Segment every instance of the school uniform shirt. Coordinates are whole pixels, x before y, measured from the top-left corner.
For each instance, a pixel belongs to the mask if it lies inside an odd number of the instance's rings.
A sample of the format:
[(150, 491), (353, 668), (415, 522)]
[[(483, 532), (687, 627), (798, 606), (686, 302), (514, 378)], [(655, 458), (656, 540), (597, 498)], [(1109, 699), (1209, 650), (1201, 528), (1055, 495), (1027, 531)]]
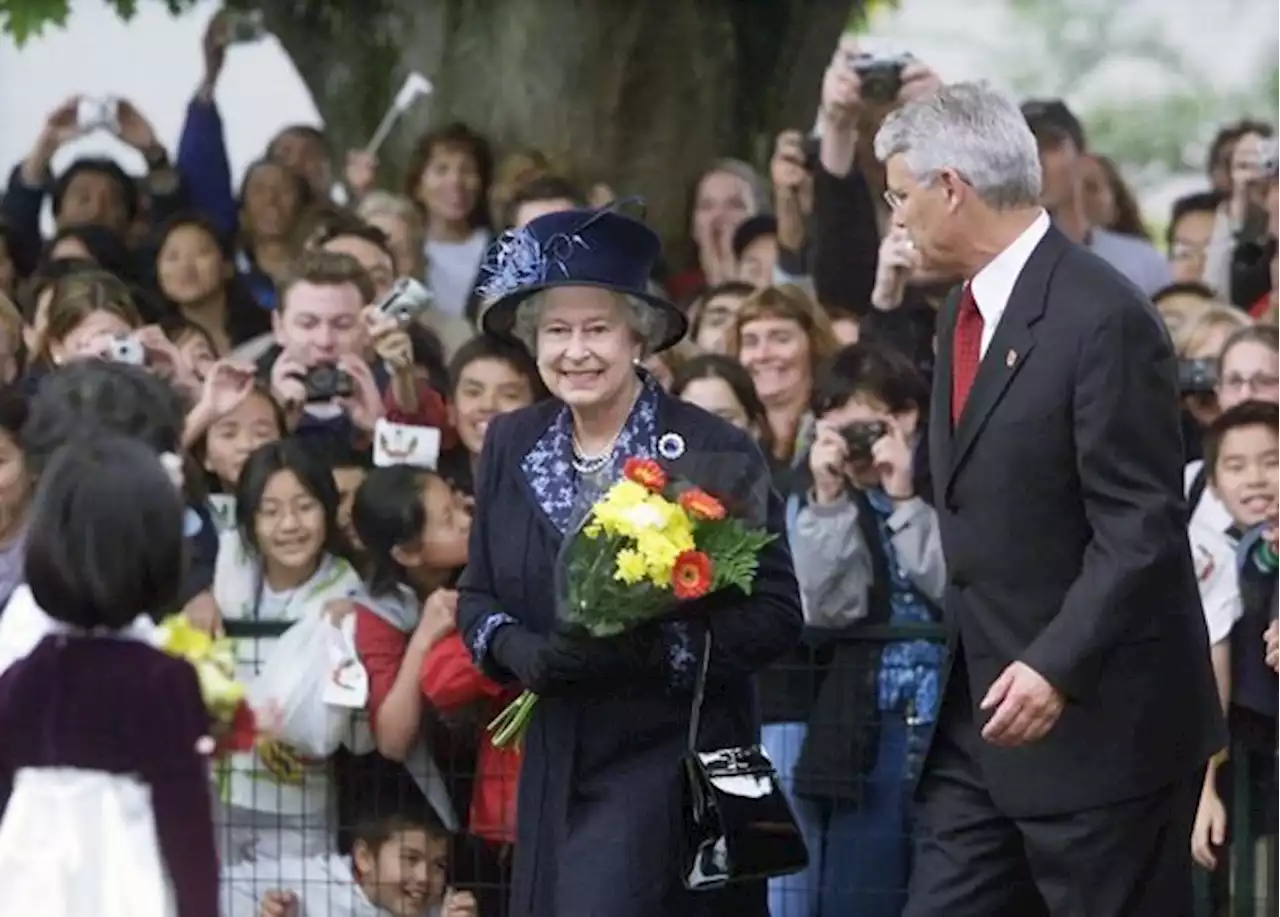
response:
[[(305, 859), (285, 859), (268, 863), (242, 863), (223, 872), (223, 910), (229, 913), (257, 913), (262, 898), (269, 891), (288, 891), (294, 894), (298, 902), (298, 917), (390, 917), (389, 912), (374, 905), (356, 882), (350, 857), (333, 854), (328, 856)], [(440, 905), (432, 905), (422, 912), (422, 917), (441, 917)]]
[[(244, 545), (237, 530), (221, 534), (214, 583), (214, 599), (224, 620), (295, 621), (310, 613), (317, 613), (328, 600), (357, 597), (363, 591), (359, 578), (346, 560), (326, 555), (311, 578), (295, 589), (277, 592), (263, 582), (258, 561)], [(263, 756), (257, 747), (253, 751), (233, 755), (227, 786), (227, 803), (240, 808), (292, 817), (328, 812), (333, 791), (329, 763), (286, 754)], [(261, 638), (236, 640), (236, 676), (247, 684), (256, 677), (278, 638)]]
[(1216, 529), (1202, 518), (1193, 516), (1188, 533), (1199, 590), (1211, 646), (1226, 640), (1242, 613), (1241, 597), (1236, 559), (1236, 544), (1226, 533)]

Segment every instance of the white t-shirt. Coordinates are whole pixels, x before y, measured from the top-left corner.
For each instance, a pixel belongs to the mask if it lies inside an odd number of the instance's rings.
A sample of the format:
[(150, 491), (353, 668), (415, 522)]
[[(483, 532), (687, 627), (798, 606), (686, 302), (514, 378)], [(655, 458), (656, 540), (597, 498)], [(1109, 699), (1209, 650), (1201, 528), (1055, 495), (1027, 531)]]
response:
[(490, 240), (488, 230), (478, 228), (465, 240), (457, 243), (428, 240), (424, 246), (427, 259), (427, 283), (435, 297), (435, 308), (448, 315), (464, 317), (466, 302), (476, 278)]
[[(1225, 640), (1242, 613), (1236, 557), (1237, 541), (1228, 533), (1234, 523), (1227, 509), (1212, 488), (1206, 484), (1200, 499), (1192, 509), (1188, 535), (1211, 646)], [(1184, 474), (1184, 491), (1190, 499), (1193, 483), (1203, 470), (1203, 460), (1195, 460), (1186, 466)]]

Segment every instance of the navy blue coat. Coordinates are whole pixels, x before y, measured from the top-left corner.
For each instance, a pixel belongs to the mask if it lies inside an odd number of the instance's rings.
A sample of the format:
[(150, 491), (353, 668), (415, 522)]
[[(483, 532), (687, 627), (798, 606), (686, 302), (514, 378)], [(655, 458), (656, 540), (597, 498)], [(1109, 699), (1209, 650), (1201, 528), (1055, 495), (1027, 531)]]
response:
[[(679, 883), (684, 847), (681, 760), (686, 743), (693, 679), (708, 627), (714, 638), (699, 747), (703, 749), (758, 742), (760, 719), (753, 674), (798, 643), (802, 626), (800, 600), (786, 539), (783, 504), (768, 487), (768, 467), (753, 440), (719, 418), (657, 392), (654, 439), (671, 443), (676, 433), (687, 446), (682, 457), (659, 464), (717, 494), (736, 491), (744, 480), (761, 481), (767, 494), (767, 527), (779, 537), (763, 551), (752, 596), (727, 591), (685, 605), (663, 637), (671, 640), (663, 672), (648, 685), (620, 685), (608, 691), (539, 700), (524, 739), (511, 917), (768, 917), (763, 881), (713, 893), (689, 894)], [(537, 500), (538, 485), (523, 459), (542, 441), (565, 407), (554, 399), (498, 418), (488, 431), (476, 481), (477, 514), (472, 529), (468, 567), (460, 584), (459, 629), (478, 662), (492, 677), (511, 682), (486, 649), (497, 622), (545, 634), (556, 626), (555, 564), (564, 537)], [(564, 461), (548, 462), (547, 475), (567, 472)]]

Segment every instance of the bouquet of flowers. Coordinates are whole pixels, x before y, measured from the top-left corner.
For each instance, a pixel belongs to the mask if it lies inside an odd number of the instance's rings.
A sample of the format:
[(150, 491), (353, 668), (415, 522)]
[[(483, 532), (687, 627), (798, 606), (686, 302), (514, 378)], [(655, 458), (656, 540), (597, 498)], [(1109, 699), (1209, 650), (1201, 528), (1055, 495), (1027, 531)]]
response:
[[(668, 612), (676, 603), (697, 599), (724, 588), (735, 587), (749, 595), (756, 572), (758, 554), (775, 536), (729, 515), (724, 504), (705, 490), (670, 479), (657, 461), (631, 458), (625, 463), (623, 475), (590, 510), (582, 527), (567, 542), (561, 556), (564, 580), (561, 615), (563, 622), (581, 627), (595, 637), (610, 637)], [(526, 690), (489, 724), (493, 744), (501, 748), (521, 736), (538, 697)]]
[(235, 678), (234, 647), (228, 638), (216, 638), (194, 626), (182, 614), (174, 614), (160, 624), (160, 649), (191, 664), (196, 671), (203, 699), (213, 721), (216, 743), (213, 754), (252, 750), (257, 738), (257, 719), (245, 696), (245, 686)]

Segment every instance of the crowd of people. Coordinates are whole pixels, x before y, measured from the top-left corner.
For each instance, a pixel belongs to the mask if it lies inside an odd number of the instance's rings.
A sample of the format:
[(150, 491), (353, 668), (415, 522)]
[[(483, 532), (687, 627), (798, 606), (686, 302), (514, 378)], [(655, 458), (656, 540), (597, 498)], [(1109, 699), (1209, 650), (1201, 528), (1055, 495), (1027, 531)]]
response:
[[(479, 462), (502, 415), (550, 418), (583, 381), (562, 368), (570, 338), (610, 348), (611, 325), (505, 327), (486, 321), (494, 246), (602, 202), (531, 149), (496, 156), (488, 141), (462, 123), (434, 127), (420, 138), (401, 189), (385, 189), (376, 158), (360, 150), (337, 159), (320, 127), (285, 126), (234, 186), (215, 89), (229, 46), (219, 18), (204, 37), (205, 76), (191, 100), (176, 151), (162, 146), (142, 111), (122, 100), (114, 132), (146, 157), (148, 174), (133, 177), (110, 159), (82, 158), (53, 175), (54, 154), (82, 131), (74, 98), (51, 111), (0, 199), (0, 599), (0, 667), (65, 681), (93, 706), (64, 709), (40, 676), (0, 679), (0, 786), (32, 766), (81, 765), (153, 779), (160, 849), (183, 916), (553, 917), (545, 882), (511, 871), (522, 843), (564, 858), (590, 849), (566, 843), (552, 817), (517, 831), (522, 759), (532, 755), (540, 794), (605, 792), (571, 755), (562, 774), (548, 764), (554, 741), (574, 743), (589, 760), (617, 753), (554, 717), (592, 716), (554, 706), (528, 748), (494, 746), (484, 727), (526, 681), (510, 623), (475, 605), (475, 595), (522, 595), (529, 577), (551, 590), (549, 519), (504, 515), (522, 496)], [(855, 42), (844, 38), (824, 75), (816, 131), (779, 134), (766, 174), (735, 158), (710, 163), (691, 191), (688, 252), (665, 251), (639, 294), (676, 304), (688, 331), (672, 346), (624, 353), (642, 382), (630, 405), (644, 406), (650, 389), (718, 416), (758, 445), (781, 505), (805, 625), (802, 641), (777, 637), (754, 679), (764, 740), (809, 845), (809, 868), (768, 884), (773, 917), (899, 917), (906, 903), (914, 827), (910, 791), (939, 718), (949, 658), (938, 638), (894, 635), (940, 623), (948, 584), (926, 428), (937, 421), (935, 319), (963, 279), (934, 269), (898, 213), (909, 205), (872, 148), (878, 127), (892, 111), (939, 88), (938, 76), (919, 60), (901, 65), (891, 98), (868, 97)], [(1276, 835), (1278, 359), (1276, 261), (1280, 200), (1273, 126), (1246, 120), (1219, 130), (1206, 163), (1206, 189), (1175, 202), (1163, 239), (1154, 237), (1123, 177), (1061, 100), (1028, 100), (1020, 109), (1039, 149), (1042, 206), (1060, 233), (1105, 261), (1155, 305), (1178, 357), (1188, 534), (1230, 746), (1255, 761), (1260, 834)], [(30, 617), (41, 608), (73, 630), (120, 629), (176, 612), (212, 635), (246, 621), (276, 625), (237, 642), (238, 672), (251, 684), (291, 623), (322, 615), (349, 632), (368, 681), (359, 721), (367, 736), (323, 757), (268, 739), (203, 773), (215, 805), (217, 872), (201, 871), (200, 819), (179, 800), (179, 767), (155, 769), (146, 747), (88, 754), (73, 733), (102, 734), (94, 693), (127, 705), (134, 687), (84, 675), (97, 661), (35, 654)], [(114, 573), (103, 564), (134, 565), (130, 554), (57, 554), (45, 514), (63, 512), (61, 536), (74, 541), (77, 499), (99, 499), (124, 512), (154, 484), (141, 455), (179, 456), (184, 576), (172, 584)], [(1230, 758), (1220, 753), (1207, 768), (1188, 845), (1224, 899)], [(649, 830), (644, 797), (588, 836), (601, 860), (636, 856), (626, 835)], [(126, 525), (115, 535), (145, 563), (160, 563), (141, 533)], [(653, 724), (630, 722), (616, 745), (642, 755)], [(191, 679), (157, 665), (154, 685), (179, 699)], [(633, 425), (611, 429), (582, 454), (612, 455)], [(536, 498), (560, 531), (555, 493)], [(89, 598), (50, 583), (78, 575)], [(99, 480), (99, 491), (76, 498), (77, 477)], [(487, 498), (504, 508), (477, 534)], [(430, 429), (434, 446), (399, 448)], [(56, 231), (40, 231), (47, 200)], [(147, 523), (171, 523), (167, 503)], [(1035, 488), (1020, 497), (1037, 513)]]

